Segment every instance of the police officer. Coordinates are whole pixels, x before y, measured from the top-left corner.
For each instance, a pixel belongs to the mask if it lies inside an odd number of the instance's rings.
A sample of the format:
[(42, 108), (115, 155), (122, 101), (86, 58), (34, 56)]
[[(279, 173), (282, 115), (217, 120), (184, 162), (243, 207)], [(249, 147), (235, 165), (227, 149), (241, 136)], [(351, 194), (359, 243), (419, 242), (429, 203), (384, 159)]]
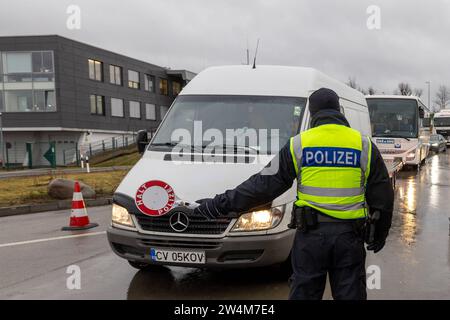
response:
[[(378, 149), (369, 139), (350, 127), (348, 121), (340, 111), (339, 97), (333, 90), (322, 88), (309, 95), (309, 109), (311, 117), (311, 129), (301, 133), (292, 138), (265, 169), (264, 173), (255, 174), (234, 189), (209, 199), (198, 200), (199, 205), (193, 212), (210, 219), (229, 215), (233, 212), (244, 213), (258, 206), (268, 203), (285, 192), (292, 186), (293, 180), (297, 179), (298, 191), (290, 226), (297, 229), (291, 254), (293, 273), (290, 279), (290, 299), (322, 299), (328, 272), (332, 293), (334, 299), (367, 299), (366, 288), (364, 237), (368, 243), (367, 250), (380, 251), (384, 246), (391, 224), (394, 197), (387, 170)], [(363, 228), (368, 216), (378, 216), (369, 227)], [(273, 168), (278, 168), (277, 172), (267, 173)], [(370, 235), (366, 236), (370, 228)]]

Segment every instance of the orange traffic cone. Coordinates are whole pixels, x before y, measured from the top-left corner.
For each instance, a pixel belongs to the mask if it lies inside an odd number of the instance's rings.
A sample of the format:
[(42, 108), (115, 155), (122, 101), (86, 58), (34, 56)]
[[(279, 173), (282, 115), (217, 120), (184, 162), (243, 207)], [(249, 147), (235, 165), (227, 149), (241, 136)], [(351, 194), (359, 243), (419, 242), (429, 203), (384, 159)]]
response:
[(99, 225), (96, 223), (90, 223), (81, 191), (79, 183), (76, 181), (74, 185), (74, 191), (73, 196), (71, 213), (70, 220), (70, 225), (62, 228), (63, 231), (72, 230), (79, 230), (90, 229)]

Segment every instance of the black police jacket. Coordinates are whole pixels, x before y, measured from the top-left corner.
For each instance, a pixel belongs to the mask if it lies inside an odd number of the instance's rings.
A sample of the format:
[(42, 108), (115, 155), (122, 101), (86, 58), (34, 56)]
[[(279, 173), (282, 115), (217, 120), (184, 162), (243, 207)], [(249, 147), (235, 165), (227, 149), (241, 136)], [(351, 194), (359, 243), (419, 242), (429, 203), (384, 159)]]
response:
[[(230, 212), (236, 212), (243, 213), (260, 206), (269, 203), (274, 199), (282, 194), (290, 188), (297, 177), (288, 142), (279, 152), (270, 163), (266, 166), (266, 170), (272, 170), (269, 168), (279, 168), (274, 174), (263, 174), (259, 173), (255, 174), (239, 185), (235, 189), (229, 190), (222, 194), (215, 196), (213, 200), (214, 205), (221, 213)], [(371, 212), (378, 210), (382, 214), (376, 228), (379, 240), (387, 237), (391, 224), (394, 199), (394, 195), (387, 170), (380, 153), (376, 145), (372, 143), (372, 147), (370, 171), (367, 183), (366, 194), (366, 200)], [(336, 111), (324, 110), (316, 113), (311, 122), (311, 127), (314, 127), (325, 124), (338, 124), (350, 126), (344, 115)], [(272, 164), (278, 162), (278, 165)]]

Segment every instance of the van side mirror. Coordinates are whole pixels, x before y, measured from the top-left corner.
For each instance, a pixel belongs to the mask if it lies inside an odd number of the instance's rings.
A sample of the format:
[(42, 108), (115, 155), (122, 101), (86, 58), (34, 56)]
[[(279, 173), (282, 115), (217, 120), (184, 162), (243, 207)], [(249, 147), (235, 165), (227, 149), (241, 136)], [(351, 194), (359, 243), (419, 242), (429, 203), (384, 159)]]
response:
[(419, 118), (423, 119), (425, 116), (425, 114), (424, 109), (420, 108), (419, 109)]
[(149, 143), (148, 138), (148, 132), (145, 130), (139, 130), (137, 134), (137, 140), (136, 140), (138, 152), (142, 155), (145, 151), (146, 147), (148, 144)]

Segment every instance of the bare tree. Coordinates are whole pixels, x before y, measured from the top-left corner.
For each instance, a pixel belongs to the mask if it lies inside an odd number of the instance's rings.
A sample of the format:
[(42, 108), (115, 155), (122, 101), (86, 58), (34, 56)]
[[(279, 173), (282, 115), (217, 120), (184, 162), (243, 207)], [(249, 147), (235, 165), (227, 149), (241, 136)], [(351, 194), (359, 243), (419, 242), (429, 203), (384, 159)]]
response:
[(356, 82), (356, 78), (354, 77), (349, 77), (347, 82), (346, 84), (350, 87), (354, 89), (357, 89), (358, 87), (358, 86)]
[(368, 93), (369, 95), (373, 95), (376, 94), (376, 91), (371, 85), (368, 89)]
[(418, 97), (421, 97), (423, 93), (423, 89), (419, 88), (415, 88), (413, 91), (414, 95)]
[(369, 92), (365, 89), (359, 86), (358, 86), (357, 90), (361, 92), (362, 94), (367, 95), (368, 93)]
[(408, 96), (412, 95), (412, 90), (409, 84), (405, 82), (402, 82), (398, 84), (398, 90), (394, 91), (395, 94), (399, 93), (404, 96)]
[(445, 109), (447, 104), (449, 103), (450, 97), (450, 91), (445, 85), (441, 85), (436, 93), (436, 97), (434, 101), (434, 102), (439, 109)]

